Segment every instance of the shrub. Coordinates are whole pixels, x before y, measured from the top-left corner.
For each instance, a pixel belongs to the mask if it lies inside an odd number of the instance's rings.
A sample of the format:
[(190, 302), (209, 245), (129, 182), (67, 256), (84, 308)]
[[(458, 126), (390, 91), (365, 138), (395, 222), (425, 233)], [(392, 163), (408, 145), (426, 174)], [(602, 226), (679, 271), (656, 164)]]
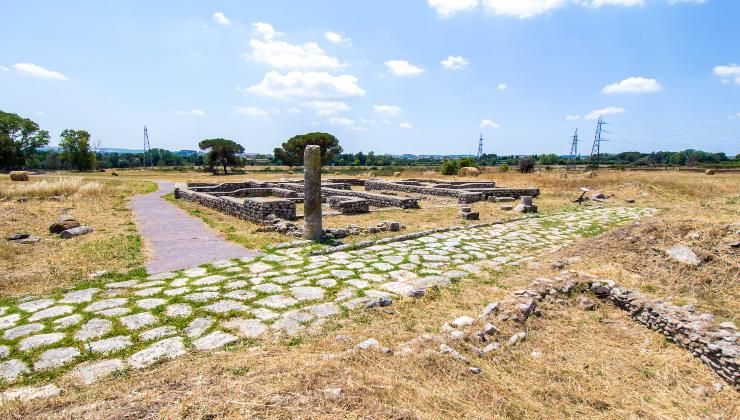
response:
[(458, 172), (460, 168), (459, 163), (455, 160), (448, 160), (450, 159), (443, 161), (441, 166), (440, 168), (440, 172), (444, 175), (456, 175)]
[(502, 164), (499, 169), (500, 169), (500, 172), (504, 172), (505, 173), (509, 171), (510, 169), (509, 165), (507, 164)]
[(530, 158), (524, 158), (519, 161), (519, 171), (522, 173), (530, 173), (534, 171), (535, 165), (534, 160)]

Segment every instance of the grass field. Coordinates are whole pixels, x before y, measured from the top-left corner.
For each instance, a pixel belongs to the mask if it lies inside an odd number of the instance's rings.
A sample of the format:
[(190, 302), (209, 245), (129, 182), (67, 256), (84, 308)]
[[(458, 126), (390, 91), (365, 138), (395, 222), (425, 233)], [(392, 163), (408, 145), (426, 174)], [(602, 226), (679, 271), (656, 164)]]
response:
[[(387, 308), (354, 312), (328, 325), (321, 334), (280, 342), (247, 343), (214, 353), (193, 354), (142, 372), (129, 371), (89, 388), (62, 383), (67, 391), (60, 398), (0, 407), (2, 417), (218, 418), (223, 417), (401, 418), (492, 417), (515, 418), (738, 418), (739, 396), (731, 387), (713, 390), (721, 380), (697, 359), (656, 333), (634, 324), (623, 312), (605, 304), (593, 312), (580, 311), (575, 304), (545, 306), (541, 317), (531, 318), (525, 326), (528, 336), (523, 344), (486, 358), (473, 359), (483, 372), (473, 376), (460, 361), (424, 351), (398, 358), (374, 352), (344, 352), (370, 336), (390, 348), (422, 334), (438, 332), (441, 324), (462, 315), (476, 315), (485, 305), (527, 285), (535, 277), (556, 275), (550, 263), (570, 256), (581, 257), (570, 269), (587, 271), (639, 289), (648, 296), (679, 304), (691, 304), (737, 324), (740, 311), (740, 261), (737, 250), (727, 244), (740, 240), (740, 174), (656, 173), (609, 171), (590, 179), (580, 174), (562, 178), (556, 173), (526, 174), (483, 174), (479, 179), (493, 179), (501, 186), (538, 186), (543, 193), (536, 203), (544, 213), (572, 210), (581, 185), (613, 196), (607, 205), (653, 207), (660, 210), (656, 216), (579, 242), (525, 266), (464, 279), (456, 285), (418, 300), (405, 300)], [(92, 198), (73, 193), (61, 201), (32, 199), (22, 204), (13, 198), (0, 202), (2, 235), (24, 230), (45, 237), (39, 245), (25, 246), (1, 243), (0, 292), (5, 296), (46, 291), (83, 280), (88, 273), (101, 269), (123, 271), (141, 266), (145, 257), (125, 202), (131, 196), (153, 189), (152, 179), (226, 181), (246, 178), (275, 179), (284, 175), (213, 176), (201, 173), (122, 171), (115, 180), (108, 174), (82, 175), (91, 182), (99, 182), (104, 193)], [(361, 216), (327, 217), (325, 225), (370, 224), (379, 220), (398, 220), (407, 225), (407, 232), (461, 223), (454, 208), (423, 211), (390, 211)], [(255, 226), (186, 202), (176, 203), (234, 241), (257, 248), (287, 239), (278, 235), (253, 233)], [(63, 207), (73, 207), (72, 214), (99, 230), (92, 235), (67, 242), (51, 238), (46, 229)], [(686, 267), (666, 259), (662, 250), (678, 242), (691, 246), (704, 262), (696, 267)], [(484, 221), (514, 216), (490, 203), (473, 204)], [(8, 196), (9, 180), (0, 182), (0, 196)], [(404, 177), (430, 176), (417, 173), (403, 173)], [(327, 393), (329, 388), (341, 388), (341, 393)], [(636, 199), (635, 205), (623, 202), (627, 197)]]

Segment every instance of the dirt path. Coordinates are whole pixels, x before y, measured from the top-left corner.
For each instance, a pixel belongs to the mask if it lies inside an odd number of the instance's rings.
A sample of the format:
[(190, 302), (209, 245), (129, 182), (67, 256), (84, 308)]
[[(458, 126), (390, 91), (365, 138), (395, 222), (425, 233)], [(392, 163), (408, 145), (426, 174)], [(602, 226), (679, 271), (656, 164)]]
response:
[(227, 241), (201, 221), (188, 215), (183, 211), (162, 198), (163, 195), (173, 191), (174, 183), (156, 180), (159, 188), (156, 192), (134, 197), (130, 203), (141, 234), (147, 244), (152, 255), (146, 266), (149, 273), (156, 273), (180, 269), (232, 258), (251, 257), (260, 253)]

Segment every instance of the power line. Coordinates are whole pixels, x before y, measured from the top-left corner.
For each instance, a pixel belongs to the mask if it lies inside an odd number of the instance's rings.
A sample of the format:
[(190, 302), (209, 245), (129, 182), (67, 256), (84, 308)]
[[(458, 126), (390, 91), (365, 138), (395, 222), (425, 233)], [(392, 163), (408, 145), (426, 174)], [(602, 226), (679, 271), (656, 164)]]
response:
[(144, 159), (143, 166), (146, 167), (147, 165), (147, 157), (149, 157), (149, 163), (152, 169), (153, 169), (154, 164), (153, 160), (154, 160), (152, 155), (151, 157), (151, 148), (148, 134), (148, 130), (146, 126), (144, 126)]
[(572, 141), (570, 153), (570, 160), (574, 165), (576, 159), (579, 158), (578, 153), (578, 130), (577, 127), (574, 134), (572, 137)]
[(477, 159), (479, 163), (481, 162), (483, 153), (483, 139), (482, 132), (480, 135), (479, 142), (478, 146)]
[[(600, 115), (598, 121), (591, 153), (589, 160), (589, 166), (594, 165), (597, 169), (599, 165), (601, 142), (609, 140), (602, 138), (603, 127), (606, 123)], [(595, 160), (595, 166), (594, 163), (594, 158)]]

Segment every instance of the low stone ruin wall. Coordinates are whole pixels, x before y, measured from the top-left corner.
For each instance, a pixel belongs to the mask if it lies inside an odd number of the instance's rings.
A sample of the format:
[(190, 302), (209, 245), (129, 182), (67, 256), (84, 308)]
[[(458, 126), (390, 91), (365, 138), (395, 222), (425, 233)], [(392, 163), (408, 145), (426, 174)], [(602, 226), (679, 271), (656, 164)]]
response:
[(364, 186), (366, 181), (365, 179), (351, 178), (328, 178), (327, 177), (326, 182), (337, 184), (347, 184), (353, 186)]
[(740, 383), (740, 340), (735, 326), (732, 322), (716, 323), (713, 316), (707, 313), (698, 314), (692, 306), (677, 306), (644, 297), (639, 291), (622, 287), (611, 280), (599, 278), (586, 273), (567, 272), (555, 277), (554, 282), (539, 278), (529, 285), (528, 290), (514, 292), (520, 296), (514, 303), (516, 307), (521, 307), (521, 303), (529, 299), (542, 300), (559, 292), (565, 293), (582, 288), (590, 290), (600, 299), (607, 301), (628, 312), (635, 321), (662, 334), (672, 341), (690, 352), (711, 368), (722, 378), (737, 389)]
[(365, 188), (367, 191), (378, 190), (395, 191), (407, 193), (418, 193), (428, 195), (433, 195), (454, 197), (458, 197), (461, 191), (449, 189), (426, 187), (418, 185), (411, 185), (385, 181), (381, 180), (368, 180), (365, 184)]
[(446, 196), (456, 198), (460, 204), (469, 204), (484, 200), (491, 196), (504, 196), (517, 198), (523, 196), (538, 196), (541, 192), (536, 188), (523, 188), (485, 187), (481, 185), (496, 185), (493, 183), (477, 183), (463, 182), (456, 184), (451, 184), (447, 187), (439, 185), (429, 187), (420, 185), (419, 180), (408, 180), (400, 182), (391, 182), (380, 180), (368, 180), (365, 184), (365, 190), (381, 190), (430, 195)]
[(247, 181), (243, 182), (230, 182), (218, 184), (208, 183), (191, 182), (187, 184), (189, 190), (200, 192), (225, 192), (234, 191), (247, 188), (265, 188), (266, 184), (252, 181)]
[[(322, 184), (322, 188), (321, 192), (323, 197), (333, 197), (337, 196), (348, 197), (354, 197), (364, 199), (371, 205), (377, 207), (399, 207), (404, 209), (419, 208), (418, 199), (405, 197), (401, 197), (357, 191), (349, 189), (339, 189), (331, 188)], [(304, 188), (303, 184), (293, 183), (286, 183), (281, 185), (294, 191), (304, 193)]]
[(189, 189), (185, 189), (175, 188), (175, 198), (188, 200), (213, 209), (242, 219), (260, 223), (265, 223), (269, 221), (268, 216), (273, 215), (279, 218), (287, 220), (296, 220), (296, 206), (294, 202), (286, 199), (279, 199), (247, 198), (241, 199), (228, 196), (218, 196)]
[(337, 210), (344, 214), (350, 214), (369, 213), (369, 204), (367, 200), (354, 197), (336, 196), (326, 198), (331, 209)]

